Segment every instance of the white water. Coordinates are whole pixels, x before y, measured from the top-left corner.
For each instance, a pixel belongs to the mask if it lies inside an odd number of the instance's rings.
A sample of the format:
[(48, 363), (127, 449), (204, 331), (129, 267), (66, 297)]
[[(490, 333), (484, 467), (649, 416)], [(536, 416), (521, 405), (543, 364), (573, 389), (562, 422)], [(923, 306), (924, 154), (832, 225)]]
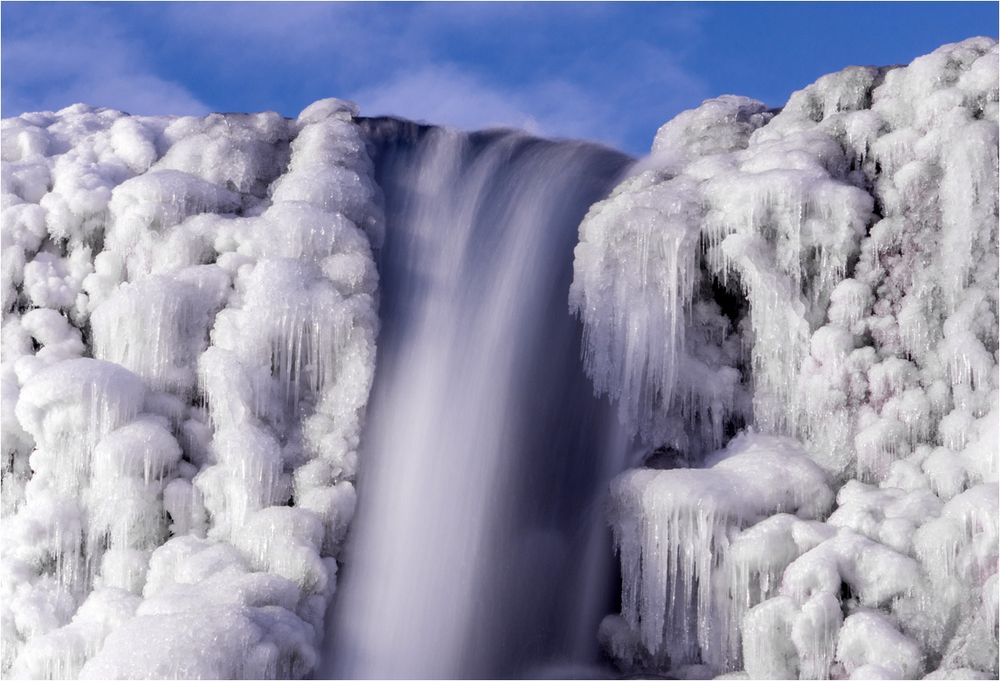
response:
[(358, 512), (345, 555), (343, 581), (333, 610), (324, 673), (340, 677), (496, 677), (597, 660), (596, 626), (606, 609), (609, 549), (599, 513), (607, 480), (623, 466), (621, 435), (608, 405), (595, 399), (580, 368), (579, 329), (565, 307), (577, 227), (587, 208), (606, 193), (629, 162), (622, 155), (591, 145), (542, 141), (512, 132), (468, 134), (383, 121), (369, 123), (380, 183), (386, 195), (388, 232), (380, 258), (381, 281), (379, 362), (364, 435)]

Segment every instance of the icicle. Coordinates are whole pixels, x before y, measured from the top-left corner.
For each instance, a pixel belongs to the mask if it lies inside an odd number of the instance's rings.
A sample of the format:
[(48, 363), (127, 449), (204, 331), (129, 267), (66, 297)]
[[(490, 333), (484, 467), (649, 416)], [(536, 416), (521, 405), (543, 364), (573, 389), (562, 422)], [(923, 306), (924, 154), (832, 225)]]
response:
[[(760, 598), (774, 588), (777, 575), (767, 576), (767, 568), (750, 567), (748, 551), (755, 539), (735, 537), (739, 529), (772, 512), (793, 512), (807, 518), (822, 514), (832, 499), (824, 474), (789, 441), (757, 436), (742, 436), (715, 456), (722, 460), (709, 470), (634, 470), (621, 475), (612, 485), (612, 525), (622, 563), (623, 619), (637, 633), (644, 648), (654, 659), (664, 655), (672, 665), (704, 663), (719, 671), (738, 668), (740, 643), (733, 636), (750, 601), (751, 570), (760, 584)], [(784, 564), (811, 546), (789, 539), (792, 548)], [(775, 543), (769, 543), (770, 551), (777, 551)], [(754, 480), (745, 477), (753, 469)], [(800, 522), (790, 515), (788, 522)]]
[(663, 424), (657, 415), (668, 411), (682, 389), (678, 388), (678, 367), (685, 348), (685, 330), (693, 292), (698, 244), (695, 217), (699, 209), (692, 197), (690, 184), (679, 181), (658, 186), (650, 195), (623, 192), (593, 207), (581, 227), (581, 243), (576, 252), (576, 276), (571, 292), (571, 308), (584, 322), (584, 363), (599, 395), (607, 393), (619, 403), (622, 421), (650, 440), (662, 436)]

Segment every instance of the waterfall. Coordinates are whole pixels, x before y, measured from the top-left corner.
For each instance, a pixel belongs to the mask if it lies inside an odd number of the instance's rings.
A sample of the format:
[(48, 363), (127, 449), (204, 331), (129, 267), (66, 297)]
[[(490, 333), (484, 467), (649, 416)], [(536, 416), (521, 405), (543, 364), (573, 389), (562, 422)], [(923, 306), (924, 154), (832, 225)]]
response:
[(339, 677), (505, 677), (597, 661), (596, 624), (614, 604), (609, 543), (601, 513), (608, 480), (623, 468), (624, 436), (608, 403), (595, 398), (580, 363), (580, 330), (566, 305), (578, 226), (589, 206), (609, 192), (631, 161), (620, 153), (588, 143), (540, 140), (515, 131), (465, 133), (385, 119), (365, 121), (387, 214), (387, 235), (379, 256), (381, 329), (376, 375), (363, 438), (357, 514), (344, 556), (340, 588), (331, 611), (324, 674)]

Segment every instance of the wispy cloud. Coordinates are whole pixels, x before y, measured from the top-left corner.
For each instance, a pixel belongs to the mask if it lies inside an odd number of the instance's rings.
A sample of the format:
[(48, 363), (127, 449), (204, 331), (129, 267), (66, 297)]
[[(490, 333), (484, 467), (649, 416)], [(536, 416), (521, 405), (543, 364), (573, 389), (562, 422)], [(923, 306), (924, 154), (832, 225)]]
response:
[(587, 138), (640, 150), (648, 144), (657, 125), (707, 95), (707, 85), (684, 65), (685, 46), (699, 37), (703, 10), (680, 7), (656, 27), (656, 39), (645, 40), (623, 22), (615, 6), (602, 3), (567, 4), (505, 3), (126, 3), (122, 5), (56, 5), (15, 12), (4, 4), (4, 115), (28, 109), (57, 108), (77, 100), (143, 113), (195, 113), (207, 110), (275, 109), (292, 115), (313, 100), (330, 95), (354, 99), (365, 114), (391, 114), (464, 128), (518, 127), (549, 136)]
[(621, 137), (608, 123), (607, 107), (589, 93), (570, 83), (562, 81), (545, 81), (514, 88), (488, 83), (479, 76), (452, 65), (423, 65), (415, 69), (401, 71), (391, 78), (347, 94), (369, 115), (391, 115), (469, 130), (499, 127), (519, 128), (539, 135), (595, 139), (613, 144), (621, 143)]
[[(200, 114), (210, 109), (182, 85), (156, 74), (145, 60), (143, 46), (137, 38), (122, 31), (110, 17), (102, 16), (101, 11), (51, 13), (52, 7), (47, 7), (18, 22), (18, 31), (4, 31), (2, 46), (3, 73), (2, 106), (5, 117), (29, 110), (45, 110), (61, 108), (71, 103), (80, 102), (124, 110), (136, 114)], [(4, 5), (4, 23), (10, 22), (16, 9)]]
[(465, 128), (486, 127), (520, 127), (535, 131), (541, 130), (536, 116), (521, 106), (516, 97), (493, 88), (455, 67), (426, 65), (414, 70), (402, 71), (395, 77), (348, 94), (349, 99), (362, 103), (366, 115), (396, 115), (420, 121)]

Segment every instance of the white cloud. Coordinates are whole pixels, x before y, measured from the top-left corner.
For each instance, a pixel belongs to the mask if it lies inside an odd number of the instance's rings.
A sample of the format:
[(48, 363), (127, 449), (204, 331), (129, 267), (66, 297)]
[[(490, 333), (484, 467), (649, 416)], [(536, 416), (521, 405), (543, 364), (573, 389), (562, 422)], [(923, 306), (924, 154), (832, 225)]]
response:
[[(566, 6), (529, 3), (324, 4), (234, 4), (214, 5), (169, 4), (166, 16), (172, 30), (198, 37), (215, 61), (230, 69), (277, 68), (293, 73), (305, 101), (331, 95), (356, 100), (365, 115), (389, 114), (468, 129), (501, 126), (521, 127), (542, 135), (587, 138), (621, 146), (637, 138), (649, 145), (656, 127), (681, 110), (694, 105), (709, 94), (703, 81), (684, 67), (680, 57), (701, 32), (706, 11), (696, 7), (677, 7), (658, 28), (663, 39), (654, 45), (620, 35), (615, 6), (600, 3)], [(582, 25), (601, 25), (609, 37), (600, 44), (574, 43), (564, 36)], [(537, 57), (529, 66), (511, 67), (504, 58)], [(463, 57), (455, 53), (456, 45), (466, 45)]]
[(598, 110), (591, 95), (567, 83), (553, 81), (527, 85), (523, 88), (512, 90), (487, 83), (482, 79), (453, 65), (426, 65), (410, 71), (403, 71), (379, 84), (350, 93), (347, 97), (358, 103), (365, 115), (391, 115), (470, 130), (499, 127), (521, 128), (536, 134), (575, 137), (605, 137), (608, 131), (603, 111)]
[(704, 98), (706, 89), (702, 83), (677, 66), (669, 56), (641, 51), (626, 78), (620, 78), (616, 85), (607, 89), (587, 88), (566, 80), (545, 80), (521, 83), (516, 88), (489, 82), (483, 77), (453, 65), (428, 64), (402, 71), (382, 81), (347, 94), (346, 98), (356, 101), (364, 115), (390, 115), (470, 130), (497, 127), (515, 127), (543, 136), (588, 139), (622, 147), (635, 127), (644, 126), (651, 132), (677, 112)]
[[(111, 6), (57, 4), (18, 14), (18, 35), (5, 30), (3, 103), (6, 115), (25, 110), (57, 108), (78, 100), (140, 113), (202, 113), (209, 108), (181, 84), (170, 81), (152, 67), (145, 51), (205, 66), (203, 81), (211, 82), (215, 107), (224, 110), (275, 108), (290, 116), (315, 99), (333, 95), (356, 100), (365, 115), (390, 114), (468, 129), (499, 126), (523, 128), (542, 135), (593, 139), (613, 145), (645, 148), (659, 124), (708, 95), (704, 82), (685, 67), (682, 55), (701, 30), (702, 12), (678, 8), (658, 30), (655, 44), (644, 43), (622, 24), (613, 5), (476, 4), (260, 3), (139, 3), (124, 11)], [(152, 41), (170, 42), (156, 49)]]
[(202, 114), (210, 109), (180, 84), (165, 79), (154, 73), (143, 57), (142, 45), (134, 38), (116, 29), (112, 22), (103, 20), (100, 13), (63, 12), (37, 24), (26, 26), (22, 34), (6, 35), (2, 45), (3, 67), (3, 116), (11, 116), (24, 111), (59, 109), (76, 101), (123, 110), (135, 114)]
[(416, 120), (466, 129), (489, 127), (522, 127), (530, 129), (539, 127), (532, 116), (521, 109), (510, 94), (493, 90), (470, 75), (452, 67), (427, 65), (415, 71), (406, 71), (387, 81), (349, 94), (348, 98), (358, 103), (366, 115), (392, 115)]

